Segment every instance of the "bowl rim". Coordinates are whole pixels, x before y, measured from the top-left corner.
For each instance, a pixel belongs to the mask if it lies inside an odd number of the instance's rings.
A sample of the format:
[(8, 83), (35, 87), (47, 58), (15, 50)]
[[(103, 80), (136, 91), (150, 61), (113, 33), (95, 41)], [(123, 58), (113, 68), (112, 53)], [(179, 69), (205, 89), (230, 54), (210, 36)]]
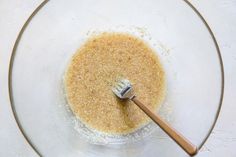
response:
[[(16, 109), (14, 103), (13, 95), (12, 78), (12, 71), (15, 57), (17, 49), (18, 46), (22, 36), (28, 25), (34, 17), (49, 1), (50, 0), (43, 0), (45, 1), (41, 2), (31, 14), (25, 22), (21, 28), (18, 34), (13, 47), (9, 65), (8, 74), (8, 92), (11, 109), (16, 122), (19, 129), (21, 133), (27, 142), (35, 152), (37, 155), (42, 156), (37, 147), (33, 143), (30, 139), (22, 126), (17, 114)], [(220, 65), (221, 77), (221, 91), (219, 103), (217, 111), (213, 122), (208, 132), (198, 147), (199, 151), (205, 143), (209, 137), (216, 124), (222, 105), (224, 94), (224, 82), (225, 84), (224, 77), (224, 66), (219, 46), (213, 32), (205, 19), (201, 14), (197, 8), (193, 6), (193, 4), (187, 0), (183, 0), (195, 13), (200, 19), (203, 23), (210, 34), (211, 37), (214, 43), (217, 53)]]

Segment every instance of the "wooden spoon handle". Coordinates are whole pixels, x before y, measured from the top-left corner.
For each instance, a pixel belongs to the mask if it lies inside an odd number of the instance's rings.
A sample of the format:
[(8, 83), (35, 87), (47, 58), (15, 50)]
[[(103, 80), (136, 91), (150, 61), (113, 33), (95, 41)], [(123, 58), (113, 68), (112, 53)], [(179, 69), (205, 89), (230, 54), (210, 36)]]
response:
[(137, 97), (134, 96), (131, 100), (141, 109), (161, 128), (168, 134), (171, 138), (191, 156), (196, 154), (198, 150), (196, 146), (195, 146), (182, 135), (176, 130), (172, 127), (166, 122), (158, 115), (153, 112), (147, 107), (138, 100)]

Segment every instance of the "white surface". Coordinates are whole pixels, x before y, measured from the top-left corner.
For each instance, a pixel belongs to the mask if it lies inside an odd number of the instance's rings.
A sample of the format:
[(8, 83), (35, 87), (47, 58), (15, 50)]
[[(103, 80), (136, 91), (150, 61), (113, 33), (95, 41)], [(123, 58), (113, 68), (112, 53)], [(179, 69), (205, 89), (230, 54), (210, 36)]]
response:
[[(205, 18), (212, 29), (216, 37), (222, 53), (225, 69), (225, 95), (221, 112), (216, 126), (213, 132), (203, 148), (197, 156), (198, 157), (211, 156), (215, 157), (224, 155), (231, 157), (236, 156), (236, 152), (235, 148), (236, 144), (236, 129), (234, 112), (236, 111), (236, 97), (232, 97), (235, 95), (236, 83), (236, 43), (236, 0), (226, 0), (222, 1), (218, 0), (205, 1), (201, 0), (192, 0), (191, 2), (196, 6)], [(36, 156), (33, 151), (24, 139), (17, 127), (10, 107), (8, 95), (7, 81), (8, 79), (8, 65), (13, 45), (19, 31), (24, 22), (34, 9), (41, 1), (37, 0), (31, 1), (23, 0), (19, 1), (9, 0), (2, 0), (0, 3), (0, 88), (1, 97), (0, 101), (0, 156)]]

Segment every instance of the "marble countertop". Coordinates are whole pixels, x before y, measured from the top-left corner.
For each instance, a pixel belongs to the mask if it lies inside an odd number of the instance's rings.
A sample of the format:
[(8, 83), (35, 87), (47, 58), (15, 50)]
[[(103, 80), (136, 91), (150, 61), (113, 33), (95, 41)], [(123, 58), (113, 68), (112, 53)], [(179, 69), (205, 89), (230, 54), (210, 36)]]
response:
[[(220, 47), (223, 59), (225, 71), (225, 93), (221, 112), (215, 127), (208, 140), (198, 154), (197, 157), (218, 157), (223, 156), (232, 157), (236, 156), (236, 115), (235, 117), (236, 109), (236, 91), (235, 93), (236, 85), (236, 10), (236, 0), (212, 0), (208, 1), (202, 0), (191, 0), (190, 2), (200, 11), (210, 26), (215, 36)], [(15, 157), (28, 157), (37, 156), (37, 155), (28, 144), (19, 130), (16, 123), (10, 106), (8, 92), (8, 74), (9, 62), (13, 46), (19, 31), (27, 18), (32, 12), (41, 2), (41, 0), (23, 0), (19, 1), (15, 0), (1, 0), (0, 3), (0, 156)]]

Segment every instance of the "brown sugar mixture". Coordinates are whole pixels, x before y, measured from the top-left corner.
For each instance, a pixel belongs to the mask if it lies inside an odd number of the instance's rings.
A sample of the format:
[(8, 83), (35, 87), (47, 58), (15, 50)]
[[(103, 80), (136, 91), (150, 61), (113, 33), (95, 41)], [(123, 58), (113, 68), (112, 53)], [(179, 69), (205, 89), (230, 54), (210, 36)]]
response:
[(111, 89), (114, 84), (118, 79), (123, 78), (128, 79), (133, 85), (134, 90), (139, 99), (151, 109), (156, 112), (164, 98), (165, 92), (165, 80), (163, 67), (152, 49), (143, 41), (131, 35), (123, 33), (103, 33), (89, 39), (73, 56), (66, 72), (64, 81), (67, 100), (72, 110), (77, 117), (89, 127), (105, 133), (119, 134), (123, 134), (131, 132), (149, 122), (150, 120), (135, 104), (127, 100), (119, 100), (113, 93)]

